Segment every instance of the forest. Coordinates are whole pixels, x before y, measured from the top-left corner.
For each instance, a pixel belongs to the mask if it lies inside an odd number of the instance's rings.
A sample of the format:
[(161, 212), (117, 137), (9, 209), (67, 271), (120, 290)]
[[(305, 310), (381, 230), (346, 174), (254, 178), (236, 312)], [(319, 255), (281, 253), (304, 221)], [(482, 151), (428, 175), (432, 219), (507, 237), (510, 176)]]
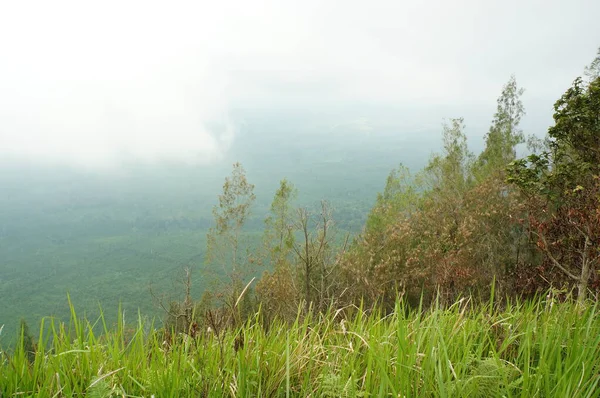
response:
[[(45, 235), (41, 224), (19, 229), (7, 222), (0, 232), (4, 243), (30, 235), (31, 248), (1, 248), (14, 265), (2, 271), (2, 293), (18, 291), (11, 319), (23, 317), (14, 333), (1, 331), (0, 396), (470, 396), (561, 396), (600, 397), (600, 322), (598, 303), (600, 287), (600, 53), (554, 104), (553, 124), (543, 138), (527, 136), (520, 126), (526, 111), (521, 98), (524, 92), (513, 75), (502, 88), (480, 152), (469, 145), (462, 117), (446, 120), (441, 131), (441, 149), (421, 165), (414, 160), (396, 166), (376, 184), (368, 167), (387, 155), (355, 161), (356, 191), (339, 193), (326, 178), (318, 190), (302, 193), (306, 180), (295, 186), (293, 173), (278, 181), (252, 181), (241, 160), (204, 178), (205, 185), (219, 191), (216, 204), (198, 209), (197, 202), (214, 203), (200, 187), (193, 198), (187, 198), (179, 213), (144, 205), (145, 195), (106, 214), (100, 202), (119, 203), (119, 194), (107, 192), (90, 182), (89, 196), (100, 197), (95, 209), (78, 210), (89, 198), (68, 195), (70, 220), (83, 216), (88, 221), (67, 226), (65, 214), (44, 214), (55, 232)], [(41, 274), (16, 266), (29, 260), (23, 256), (38, 247), (37, 261), (48, 261), (57, 246), (67, 245), (82, 255), (67, 265), (58, 257)], [(104, 269), (74, 267), (78, 279), (95, 278), (95, 291), (66, 297), (67, 266), (98, 263), (92, 252), (103, 258)], [(106, 274), (123, 281), (128, 290), (117, 293), (124, 306), (112, 315), (95, 298), (107, 296)], [(61, 293), (68, 303), (54, 314), (35, 312), (27, 297), (46, 294), (48, 302)], [(148, 268), (161, 269), (160, 278), (141, 267), (123, 274), (119, 252), (131, 253)], [(156, 189), (169, 201), (188, 183), (170, 179), (172, 186)], [(335, 155), (321, 166), (334, 174)], [(256, 199), (267, 191), (275, 192), (270, 203)], [(11, 273), (28, 272), (26, 282), (19, 282)], [(120, 192), (133, 189), (124, 178)], [(327, 198), (327, 188), (339, 195)], [(180, 169), (172, 175), (185, 179)], [(90, 227), (102, 232), (92, 236)]]

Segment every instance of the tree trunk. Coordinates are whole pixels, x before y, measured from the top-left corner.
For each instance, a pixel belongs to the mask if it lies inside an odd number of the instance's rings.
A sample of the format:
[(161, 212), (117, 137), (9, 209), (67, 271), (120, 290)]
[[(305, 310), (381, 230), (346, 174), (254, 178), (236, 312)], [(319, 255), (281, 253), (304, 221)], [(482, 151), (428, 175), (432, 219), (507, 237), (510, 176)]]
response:
[(586, 301), (589, 281), (590, 277), (590, 266), (589, 261), (585, 260), (582, 265), (582, 269), (580, 279), (578, 283), (578, 304), (582, 304)]

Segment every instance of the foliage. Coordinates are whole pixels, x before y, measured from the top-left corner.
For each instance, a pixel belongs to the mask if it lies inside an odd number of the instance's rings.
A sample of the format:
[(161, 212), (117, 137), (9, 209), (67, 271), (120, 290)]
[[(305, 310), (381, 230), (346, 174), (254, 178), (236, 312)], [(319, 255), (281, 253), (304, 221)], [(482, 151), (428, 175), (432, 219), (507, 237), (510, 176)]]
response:
[(519, 126), (520, 121), (525, 114), (525, 111), (521, 99), (524, 89), (518, 88), (515, 76), (512, 76), (507, 84), (504, 86), (501, 94), (497, 101), (497, 110), (494, 116), (490, 129), (485, 138), (486, 142), (484, 151), (479, 156), (477, 161), (478, 173), (485, 175), (502, 170), (507, 164), (515, 159), (516, 155), (515, 147), (524, 142), (524, 135)]
[(265, 227), (263, 235), (263, 245), (268, 263), (275, 268), (289, 266), (290, 262), (290, 256), (295, 240), (295, 236), (290, 230), (293, 215), (292, 202), (297, 196), (297, 190), (292, 183), (285, 179), (280, 181), (280, 186), (276, 192), (270, 207), (270, 212), (265, 221)]
[(417, 210), (420, 197), (409, 169), (401, 164), (399, 167), (392, 170), (386, 180), (386, 184), (382, 193), (378, 193), (375, 204), (368, 215), (365, 227), (366, 231), (375, 233), (378, 231), (384, 231), (389, 224), (394, 223), (397, 217), (409, 216)]
[(449, 303), (462, 294), (485, 292), (495, 278), (502, 292), (508, 293), (512, 286), (510, 279), (518, 264), (524, 261), (527, 243), (521, 239), (522, 229), (516, 221), (522, 210), (520, 200), (504, 181), (504, 169), (507, 159), (514, 158), (515, 146), (522, 142), (522, 133), (519, 129), (518, 124), (524, 111), (519, 97), (522, 93), (513, 77), (505, 87), (498, 101), (498, 108), (486, 140), (486, 147), (478, 159), (469, 151), (462, 119), (453, 119), (443, 127), (443, 153), (433, 155), (425, 169), (414, 178), (403, 168), (393, 171), (388, 178), (386, 186), (369, 215), (365, 229), (343, 261), (344, 275), (354, 302), (365, 298), (369, 304), (378, 303), (390, 307), (398, 294), (406, 294), (416, 306), (422, 298), (428, 302), (440, 290)]
[[(37, 344), (24, 320), (21, 324), (18, 347), (10, 356), (3, 352), (0, 394), (26, 395), (44, 391), (54, 395), (231, 395), (366, 396), (370, 395), (467, 396), (594, 396), (599, 384), (597, 307), (585, 302), (589, 291), (600, 291), (600, 81), (597, 58), (587, 70), (590, 82), (579, 78), (555, 105), (554, 124), (545, 140), (529, 139), (533, 155), (515, 161), (517, 146), (525, 141), (519, 125), (524, 113), (521, 90), (513, 76), (503, 88), (481, 155), (476, 156), (469, 150), (463, 118), (452, 119), (442, 127), (443, 152), (433, 155), (422, 172), (412, 175), (404, 165), (391, 172), (368, 217), (363, 231), (348, 250), (337, 233), (331, 204), (323, 199), (318, 208), (296, 205), (297, 190), (287, 179), (281, 181), (267, 213), (261, 247), (257, 245), (259, 218), (250, 216), (257, 197), (240, 163), (235, 163), (213, 210), (215, 224), (207, 233), (206, 271), (215, 272), (217, 280), (229, 280), (213, 291), (205, 289), (200, 303), (193, 299), (191, 272), (186, 272), (184, 299), (167, 301), (165, 328), (157, 332), (142, 320), (126, 329), (124, 313), (118, 313), (116, 330), (109, 329), (103, 314), (93, 323), (77, 318), (72, 308), (69, 326), (54, 318), (43, 324)], [(143, 262), (164, 261), (192, 267), (201, 255), (196, 248), (200, 231), (208, 225), (203, 217), (186, 217), (183, 213), (162, 218), (121, 219), (116, 227), (110, 217), (97, 225), (111, 225), (108, 235), (86, 243), (136, 254)], [(574, 284), (578, 290), (579, 306), (537, 298), (525, 303), (511, 304), (511, 297), (538, 293), (549, 286), (565, 294)], [(256, 262), (267, 267), (254, 293), (251, 269)], [(506, 307), (501, 310), (492, 305), (494, 293), (500, 293)], [(132, 295), (138, 284), (135, 280), (118, 297)], [(133, 240), (127, 240), (149, 225), (156, 229)], [(159, 252), (182, 252), (175, 261)], [(16, 239), (4, 226), (0, 238)], [(53, 244), (64, 245), (64, 237), (51, 237)], [(79, 278), (91, 270), (81, 267)]]
[[(332, 211), (328, 202), (321, 201), (320, 211), (312, 213), (307, 207), (296, 208), (294, 214), (285, 214), (285, 223), (279, 224), (286, 227), (275, 234), (282, 237), (269, 252), (277, 261), (272, 272), (265, 272), (257, 288), (262, 305), (275, 311), (269, 315), (289, 320), (295, 316), (298, 304), (303, 302), (305, 311), (311, 307), (318, 310), (326, 308), (339, 295), (338, 287), (341, 282), (338, 273), (338, 250), (344, 251), (346, 242), (340, 249), (336, 240), (336, 231)], [(281, 201), (282, 188), (275, 194), (273, 209)], [(265, 233), (271, 234), (269, 227)], [(269, 215), (268, 222), (273, 219)]]
[[(35, 335), (40, 317), (49, 315), (68, 320), (69, 311), (64, 292), (69, 292), (80, 308), (90, 316), (98, 315), (98, 303), (111, 308), (120, 304), (128, 316), (141, 312), (151, 317), (160, 317), (163, 312), (149, 294), (149, 285), (158, 293), (165, 294), (166, 308), (170, 301), (179, 301), (179, 274), (185, 266), (193, 269), (193, 298), (197, 301), (205, 290), (215, 288), (214, 281), (225, 281), (229, 278), (220, 264), (205, 264), (206, 233), (214, 223), (211, 210), (234, 161), (241, 161), (255, 188), (256, 201), (243, 230), (242, 243), (253, 249), (260, 246), (265, 216), (280, 179), (285, 176), (301, 190), (296, 205), (314, 209), (325, 197), (335, 210), (336, 226), (341, 235), (360, 231), (374, 199), (374, 193), (382, 189), (388, 172), (400, 158), (412, 168), (420, 168), (429, 152), (438, 144), (422, 134), (408, 137), (388, 133), (396, 130), (394, 126), (386, 126), (369, 137), (347, 133), (342, 127), (334, 136), (321, 133), (331, 120), (315, 114), (290, 122), (289, 116), (260, 111), (247, 116), (249, 134), (239, 134), (226, 157), (208, 165), (158, 162), (142, 166), (132, 164), (109, 173), (26, 162), (21, 163), (0, 155), (0, 297), (11, 305), (0, 306), (0, 324), (5, 324), (0, 343), (12, 344), (18, 339), (19, 319), (24, 316)], [(107, 321), (116, 321), (116, 314), (108, 313)]]
[(288, 321), (292, 321), (296, 318), (299, 305), (303, 297), (302, 289), (294, 268), (290, 265), (276, 267), (274, 270), (264, 272), (256, 287), (256, 293), (260, 304), (265, 325), (269, 325), (275, 318)]
[[(590, 283), (594, 283), (600, 278), (596, 271), (600, 258), (600, 182), (600, 76), (586, 85), (581, 78), (576, 79), (572, 86), (555, 104), (554, 125), (548, 130), (549, 150), (513, 162), (509, 167), (509, 181), (516, 185), (527, 198), (529, 214), (528, 221), (529, 230), (547, 261), (541, 269), (550, 283), (564, 283), (577, 285), (580, 300), (585, 300)], [(548, 275), (546, 269), (553, 270)]]
[(237, 278), (241, 267), (246, 261), (240, 258), (240, 236), (242, 229), (250, 214), (251, 207), (256, 198), (253, 192), (255, 186), (247, 181), (244, 169), (240, 163), (234, 163), (231, 177), (226, 177), (223, 187), (223, 192), (218, 196), (219, 203), (213, 207), (213, 214), (215, 222), (215, 226), (209, 229), (207, 236), (207, 249), (206, 262), (210, 263), (216, 261), (229, 270)]
[[(244, 319), (251, 310), (252, 304), (251, 293), (242, 296), (242, 291), (244, 287), (244, 279), (248, 277), (252, 261), (250, 251), (251, 246), (242, 233), (242, 229), (250, 215), (251, 208), (256, 198), (254, 194), (254, 185), (248, 182), (243, 168), (240, 163), (234, 163), (231, 177), (225, 177), (222, 194), (218, 196), (219, 202), (213, 209), (213, 214), (215, 221), (215, 226), (209, 229), (207, 236), (207, 250), (205, 260), (208, 265), (219, 264), (229, 279), (228, 283), (221, 282), (215, 289), (235, 320), (240, 319), (237, 315)], [(241, 306), (237, 301), (243, 296)]]
[[(312, 313), (289, 324), (275, 321), (267, 331), (261, 326), (259, 314), (237, 329), (227, 330), (218, 335), (212, 332), (202, 333), (193, 338), (186, 335), (174, 336), (167, 342), (163, 332), (152, 328), (141, 319), (131, 325), (121, 321), (113, 327), (108, 327), (102, 318), (89, 321), (76, 315), (75, 309), (68, 324), (49, 318), (43, 319), (35, 357), (30, 364), (20, 348), (0, 358), (0, 395), (5, 396), (257, 396), (450, 396), (456, 397), (491, 396), (521, 397), (542, 396), (597, 397), (600, 385), (600, 318), (597, 305), (575, 306), (571, 303), (556, 303), (551, 297), (527, 302), (512, 302), (501, 308), (488, 304), (476, 306), (464, 299), (447, 308), (434, 307), (426, 311), (411, 310), (399, 300), (387, 317), (376, 312), (369, 314), (355, 308), (331, 309), (321, 314)], [(99, 336), (93, 332), (95, 322), (103, 325), (103, 334)]]
[(590, 83), (600, 77), (600, 47), (597, 52), (597, 54), (593, 61), (590, 64), (590, 65), (585, 68), (584, 73), (587, 77)]
[(297, 189), (288, 181), (284, 178), (274, 196), (270, 209), (270, 213), (265, 220), (265, 230), (263, 234), (263, 256), (270, 269), (264, 272), (256, 288), (258, 298), (262, 307), (266, 324), (270, 323), (275, 316), (285, 319), (291, 320), (295, 318), (301, 295), (297, 285), (298, 281), (294, 260), (293, 248), (296, 243), (296, 237), (292, 229), (294, 213), (291, 202), (297, 197)]

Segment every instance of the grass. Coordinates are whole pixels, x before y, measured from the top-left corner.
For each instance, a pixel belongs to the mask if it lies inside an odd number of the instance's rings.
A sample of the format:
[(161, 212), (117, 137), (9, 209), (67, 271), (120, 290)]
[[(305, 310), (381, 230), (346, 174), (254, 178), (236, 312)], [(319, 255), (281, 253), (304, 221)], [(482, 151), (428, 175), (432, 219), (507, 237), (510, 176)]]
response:
[[(116, 325), (109, 327), (102, 316), (93, 322), (78, 317), (71, 305), (71, 320), (64, 324), (49, 318), (42, 319), (35, 357), (29, 358), (20, 346), (12, 353), (3, 353), (0, 365), (0, 397), (31, 396), (50, 397), (73, 396), (181, 397), (185, 396), (296, 397), (314, 396), (329, 397), (495, 397), (600, 397), (600, 318), (597, 304), (579, 307), (571, 303), (556, 303), (544, 298), (535, 301), (509, 304), (502, 309), (495, 309), (488, 305), (473, 306), (465, 299), (448, 308), (435, 308), (425, 311), (409, 310), (399, 301), (393, 314), (366, 313), (354, 308), (300, 317), (291, 324), (277, 322), (263, 328), (258, 314), (239, 329), (226, 331), (220, 339), (209, 331), (195, 338), (182, 335), (171, 344), (165, 342), (164, 333), (141, 320), (129, 325), (121, 315)], [(245, 344), (237, 350), (233, 346), (241, 335)], [(101, 326), (102, 334), (94, 334), (97, 325)]]

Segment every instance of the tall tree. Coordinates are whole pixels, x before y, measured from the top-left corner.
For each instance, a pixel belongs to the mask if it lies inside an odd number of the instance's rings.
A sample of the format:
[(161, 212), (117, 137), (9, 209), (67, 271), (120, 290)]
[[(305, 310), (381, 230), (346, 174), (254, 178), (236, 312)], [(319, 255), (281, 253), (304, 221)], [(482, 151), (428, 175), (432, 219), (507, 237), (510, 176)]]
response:
[(521, 97), (525, 90), (518, 87), (515, 76), (511, 76), (497, 101), (497, 109), (493, 119), (492, 124), (485, 138), (485, 148), (478, 158), (477, 167), (479, 174), (485, 176), (496, 171), (503, 171), (506, 165), (516, 158), (516, 145), (520, 144), (524, 142), (524, 135), (522, 131), (518, 126), (525, 112)]
[(468, 290), (489, 293), (489, 284), (493, 279), (505, 277), (520, 260), (520, 234), (511, 215), (516, 214), (519, 204), (513, 192), (507, 188), (504, 173), (506, 162), (515, 158), (515, 146), (523, 141), (519, 123), (524, 111), (520, 98), (523, 91), (518, 88), (514, 76), (503, 89), (492, 125), (486, 137), (486, 148), (478, 158), (469, 152), (463, 118), (452, 119), (443, 126), (443, 151), (433, 156), (424, 170), (412, 179), (406, 169), (395, 170), (388, 178), (385, 191), (378, 196), (376, 204), (369, 215), (367, 226), (344, 260), (344, 275), (357, 298), (384, 301), (390, 304), (394, 302), (398, 291), (404, 291), (408, 298), (431, 297), (439, 289), (451, 300)]
[[(497, 100), (497, 107), (488, 132), (485, 137), (485, 147), (474, 164), (473, 173), (478, 182), (475, 195), (472, 197), (473, 213), (480, 226), (477, 236), (478, 242), (478, 263), (498, 280), (497, 288), (511, 288), (507, 277), (513, 274), (520, 264), (526, 261), (528, 251), (524, 249), (527, 245), (522, 226), (514, 220), (519, 219), (521, 201), (514, 187), (506, 183), (506, 166), (516, 158), (517, 145), (525, 143), (525, 137), (520, 125), (525, 109), (521, 98), (524, 92), (524, 88), (519, 88), (514, 74), (503, 87), (500, 95)], [(543, 146), (535, 137), (529, 137), (530, 148)]]
[(509, 168), (509, 181), (515, 184), (528, 197), (530, 230), (537, 242), (537, 246), (545, 256), (548, 267), (577, 286), (579, 301), (585, 300), (591, 282), (598, 280), (599, 276), (596, 271), (600, 257), (600, 76), (588, 83), (578, 77), (573, 84), (555, 104), (554, 125), (548, 130), (549, 150), (512, 162)]
[(298, 208), (296, 218), (292, 226), (292, 233), (297, 233), (300, 237), (292, 244), (292, 249), (296, 255), (296, 262), (298, 269), (298, 274), (304, 287), (304, 299), (306, 305), (314, 304), (321, 308), (326, 305), (326, 299), (330, 298), (332, 285), (335, 280), (332, 274), (335, 270), (336, 264), (333, 258), (333, 251), (335, 242), (333, 228), (334, 222), (330, 206), (326, 201), (321, 201), (321, 208), (319, 213), (315, 215), (305, 208)]
[(292, 229), (294, 220), (295, 210), (292, 206), (292, 201), (297, 197), (297, 190), (288, 180), (282, 179), (273, 199), (269, 214), (265, 220), (265, 230), (263, 236), (263, 248), (261, 258), (270, 268), (264, 272), (256, 288), (257, 294), (261, 304), (263, 316), (267, 322), (276, 316), (289, 320), (293, 319), (297, 314), (300, 296), (296, 281), (297, 273), (294, 267), (294, 254), (292, 249), (295, 242), (295, 236)]
[(280, 181), (280, 185), (275, 194), (270, 207), (270, 212), (268, 216), (265, 220), (265, 228), (263, 238), (263, 244), (266, 256), (271, 265), (275, 267), (282, 266), (288, 264), (290, 255), (295, 238), (294, 234), (290, 233), (290, 227), (292, 223), (293, 214), (292, 201), (297, 197), (297, 191), (293, 184), (284, 179)]
[(226, 177), (223, 187), (223, 191), (218, 198), (218, 205), (214, 205), (213, 212), (215, 226), (209, 229), (207, 236), (207, 250), (206, 259), (207, 263), (219, 263), (234, 280), (240, 279), (240, 268), (246, 264), (247, 257), (241, 251), (245, 248), (240, 241), (242, 229), (250, 214), (251, 207), (255, 200), (254, 185), (247, 181), (245, 171), (240, 163), (234, 163), (231, 177)]
[(431, 188), (438, 190), (448, 189), (457, 193), (465, 190), (471, 180), (470, 172), (474, 157), (472, 153), (468, 149), (466, 136), (464, 132), (465, 128), (464, 120), (460, 118), (450, 119), (450, 123), (444, 123), (442, 136), (443, 142), (443, 150), (441, 154), (433, 155), (425, 169), (425, 175)]
[[(401, 165), (391, 171), (386, 180), (386, 184), (382, 193), (378, 193), (375, 204), (369, 213), (366, 221), (365, 232), (383, 232), (386, 226), (394, 222), (399, 216), (408, 216), (416, 211), (419, 201), (420, 196), (413, 177), (411, 175), (410, 170), (405, 166)], [(386, 237), (381, 236), (382, 240)]]
[[(336, 274), (337, 269), (336, 238), (332, 213), (330, 206), (325, 200), (321, 202), (320, 211), (314, 212), (305, 207), (292, 209), (290, 201), (295, 197), (295, 189), (288, 181), (282, 180), (271, 207), (271, 213), (266, 220), (265, 244), (268, 261), (274, 266), (274, 271), (266, 271), (257, 287), (258, 296), (264, 309), (269, 312), (268, 316), (278, 316), (288, 319), (297, 315), (298, 305), (303, 301), (306, 309), (311, 305), (318, 309), (324, 309), (335, 296), (337, 287), (340, 281)], [(345, 243), (341, 250), (345, 251)]]
[(588, 79), (589, 82), (593, 82), (595, 80), (599, 77), (600, 77), (600, 47), (597, 51), (597, 54), (593, 61), (590, 64), (590, 65), (586, 67), (584, 73)]

